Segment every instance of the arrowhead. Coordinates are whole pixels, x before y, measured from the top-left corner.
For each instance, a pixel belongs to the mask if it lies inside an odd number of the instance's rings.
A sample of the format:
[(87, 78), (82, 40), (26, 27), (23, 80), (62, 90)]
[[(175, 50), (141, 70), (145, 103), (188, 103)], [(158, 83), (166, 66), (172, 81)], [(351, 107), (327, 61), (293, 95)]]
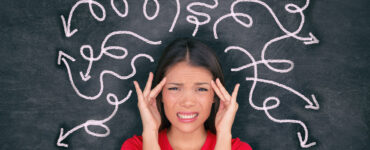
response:
[(303, 148), (308, 148), (312, 146), (316, 145), (316, 142), (314, 142), (307, 144), (307, 140), (304, 140), (303, 142), (302, 137), (300, 132), (297, 132), (298, 140), (299, 138), (300, 146)]
[(64, 29), (65, 35), (66, 37), (70, 37), (78, 31), (79, 30), (75, 29), (71, 32), (70, 31), (70, 25), (69, 21), (67, 26), (65, 19), (63, 15), (61, 15), (61, 17)]
[(305, 106), (306, 109), (311, 109), (318, 110), (320, 107), (317, 101), (315, 96), (313, 94), (311, 95), (313, 103), (309, 103), (311, 104)]
[(64, 130), (65, 129), (61, 128), (59, 137), (56, 144), (58, 145), (56, 146), (64, 147), (68, 147), (68, 144), (65, 144), (61, 142), (67, 137), (63, 136), (63, 132)]
[(71, 56), (67, 54), (62, 51), (59, 51), (57, 63), (59, 65), (61, 65), (61, 60), (62, 58), (66, 58), (72, 61), (75, 61), (75, 59)]
[(304, 41), (305, 46), (306, 45), (315, 44), (319, 43), (319, 40), (310, 32), (309, 34), (311, 38), (310, 40)]
[(81, 70), (80, 75), (83, 81), (87, 81), (92, 77), (88, 74), (84, 75), (82, 71)]

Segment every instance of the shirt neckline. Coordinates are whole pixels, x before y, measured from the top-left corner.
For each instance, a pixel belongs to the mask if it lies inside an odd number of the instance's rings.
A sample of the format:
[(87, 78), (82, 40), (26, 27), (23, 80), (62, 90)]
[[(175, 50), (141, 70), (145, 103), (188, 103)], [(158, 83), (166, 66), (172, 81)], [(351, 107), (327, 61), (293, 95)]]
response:
[[(211, 137), (213, 133), (208, 130), (207, 131), (207, 135), (206, 140), (203, 144), (201, 148), (201, 150), (202, 150), (206, 147), (210, 145), (208, 144), (211, 144), (211, 139), (212, 141)], [(171, 150), (173, 150), (171, 144), (169, 142), (167, 135), (167, 128), (165, 128), (162, 132), (166, 145), (168, 145), (170, 149)]]

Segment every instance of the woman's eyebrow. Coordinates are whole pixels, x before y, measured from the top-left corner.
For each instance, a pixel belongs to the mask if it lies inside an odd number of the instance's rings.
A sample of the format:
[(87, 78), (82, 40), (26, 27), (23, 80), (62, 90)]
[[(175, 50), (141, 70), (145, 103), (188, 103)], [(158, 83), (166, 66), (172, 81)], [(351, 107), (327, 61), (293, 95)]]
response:
[(194, 84), (199, 85), (210, 84), (208, 82), (198, 82)]
[[(209, 83), (207, 82), (198, 82), (194, 84), (197, 85), (202, 85), (206, 84), (209, 85)], [(180, 86), (184, 84), (182, 83), (175, 83), (171, 82), (166, 84), (171, 84)]]
[(169, 84), (178, 85), (179, 86), (184, 84), (181, 83), (166, 83)]

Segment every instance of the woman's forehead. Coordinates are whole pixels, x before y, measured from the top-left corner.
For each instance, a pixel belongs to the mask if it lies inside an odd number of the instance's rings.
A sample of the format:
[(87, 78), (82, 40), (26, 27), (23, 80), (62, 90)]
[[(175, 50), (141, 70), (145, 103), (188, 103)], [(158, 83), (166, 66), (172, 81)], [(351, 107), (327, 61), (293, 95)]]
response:
[(192, 66), (185, 62), (180, 62), (169, 68), (166, 73), (167, 82), (178, 82), (176, 83), (183, 82), (191, 82), (195, 83), (202, 82), (211, 82), (209, 81), (213, 79), (213, 77), (210, 71), (203, 67)]

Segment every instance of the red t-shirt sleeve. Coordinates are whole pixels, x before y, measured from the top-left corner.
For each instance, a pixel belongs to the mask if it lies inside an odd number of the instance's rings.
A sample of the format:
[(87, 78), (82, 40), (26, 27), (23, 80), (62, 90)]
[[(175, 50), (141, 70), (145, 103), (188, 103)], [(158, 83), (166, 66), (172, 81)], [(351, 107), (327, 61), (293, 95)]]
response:
[(140, 136), (134, 135), (134, 136), (126, 140), (121, 147), (121, 150), (142, 150), (142, 136)]
[(240, 140), (239, 138), (236, 138), (232, 139), (232, 150), (252, 150), (251, 146), (248, 144), (244, 142), (240, 141)]

